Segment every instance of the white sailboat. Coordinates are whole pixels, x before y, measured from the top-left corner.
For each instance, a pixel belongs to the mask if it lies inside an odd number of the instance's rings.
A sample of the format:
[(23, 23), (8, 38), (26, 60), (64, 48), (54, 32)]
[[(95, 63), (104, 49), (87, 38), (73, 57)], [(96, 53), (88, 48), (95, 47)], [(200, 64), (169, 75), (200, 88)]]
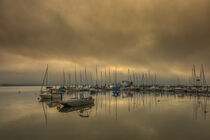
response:
[(48, 86), (47, 88), (48, 82), (48, 64), (44, 75), (44, 76), (41, 88), (40, 93), (40, 97), (43, 99), (51, 99), (52, 97), (51, 93), (49, 91)]
[(55, 99), (61, 98), (61, 93), (60, 95), (59, 89), (48, 86), (48, 64), (46, 70), (46, 71), (44, 75), (43, 82), (41, 88), (39, 97), (40, 95), (41, 99), (53, 99), (57, 98)]

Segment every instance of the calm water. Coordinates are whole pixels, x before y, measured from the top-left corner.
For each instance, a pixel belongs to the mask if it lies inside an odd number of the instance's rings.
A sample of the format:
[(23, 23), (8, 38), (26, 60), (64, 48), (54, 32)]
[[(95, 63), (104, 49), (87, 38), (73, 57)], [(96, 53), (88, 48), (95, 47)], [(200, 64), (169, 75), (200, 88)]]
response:
[[(3, 140), (18, 139), (22, 140), (37, 139), (49, 139), (53, 140), (68, 139), (103, 140), (112, 139), (129, 140), (127, 139), (156, 140), (206, 140), (210, 140), (210, 117), (208, 112), (210, 108), (209, 99), (202, 97), (197, 97), (189, 96), (179, 97), (176, 95), (148, 93), (122, 93), (120, 97), (113, 97), (110, 92), (100, 93), (93, 95), (95, 102), (94, 106), (79, 109), (71, 112), (69, 109), (61, 111), (57, 110), (56, 106), (58, 101), (53, 102), (40, 102), (37, 100), (40, 87), (0, 87), (0, 138)], [(76, 96), (74, 94), (64, 95), (64, 101), (65, 99)], [(206, 109), (208, 113), (204, 113)]]

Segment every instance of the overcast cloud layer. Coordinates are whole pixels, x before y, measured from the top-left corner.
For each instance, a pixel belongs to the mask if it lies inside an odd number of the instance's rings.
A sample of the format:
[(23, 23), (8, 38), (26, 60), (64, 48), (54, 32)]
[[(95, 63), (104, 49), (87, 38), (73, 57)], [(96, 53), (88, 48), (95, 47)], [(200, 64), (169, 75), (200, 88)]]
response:
[[(40, 73), (44, 70), (47, 63), (51, 65), (51, 71), (55, 72), (64, 69), (72, 69), (76, 63), (78, 67), (88, 66), (90, 69), (94, 69), (96, 64), (101, 66), (112, 67), (117, 66), (120, 70), (125, 71), (130, 67), (137, 72), (152, 71), (161, 74), (184, 76), (183, 75), (189, 75), (193, 64), (196, 64), (199, 68), (201, 63), (205, 65), (206, 72), (210, 72), (209, 56), (210, 48), (210, 0), (106, 0), (25, 0), (0, 0), (0, 74), (1, 78), (0, 83), (9, 82), (18, 82), (23, 83), (27, 81), (38, 81)], [(28, 76), (21, 76), (28, 73)]]

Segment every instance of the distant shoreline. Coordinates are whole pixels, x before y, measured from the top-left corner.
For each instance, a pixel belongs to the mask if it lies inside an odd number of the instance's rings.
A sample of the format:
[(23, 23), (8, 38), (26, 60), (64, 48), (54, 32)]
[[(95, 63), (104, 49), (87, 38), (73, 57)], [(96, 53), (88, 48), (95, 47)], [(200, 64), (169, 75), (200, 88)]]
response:
[(42, 86), (40, 85), (30, 85), (18, 84), (1, 84), (0, 87), (5, 87), (18, 86)]

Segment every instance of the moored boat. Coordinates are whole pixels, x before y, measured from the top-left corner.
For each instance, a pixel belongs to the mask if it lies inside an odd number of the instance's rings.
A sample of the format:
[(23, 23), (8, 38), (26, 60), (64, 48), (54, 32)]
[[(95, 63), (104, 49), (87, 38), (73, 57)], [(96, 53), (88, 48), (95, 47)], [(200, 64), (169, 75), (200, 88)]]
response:
[(68, 107), (72, 107), (83, 106), (91, 104), (95, 103), (94, 102), (94, 98), (93, 100), (92, 96), (89, 96), (89, 97), (78, 99), (72, 99), (67, 101), (63, 101), (59, 103), (62, 105)]

